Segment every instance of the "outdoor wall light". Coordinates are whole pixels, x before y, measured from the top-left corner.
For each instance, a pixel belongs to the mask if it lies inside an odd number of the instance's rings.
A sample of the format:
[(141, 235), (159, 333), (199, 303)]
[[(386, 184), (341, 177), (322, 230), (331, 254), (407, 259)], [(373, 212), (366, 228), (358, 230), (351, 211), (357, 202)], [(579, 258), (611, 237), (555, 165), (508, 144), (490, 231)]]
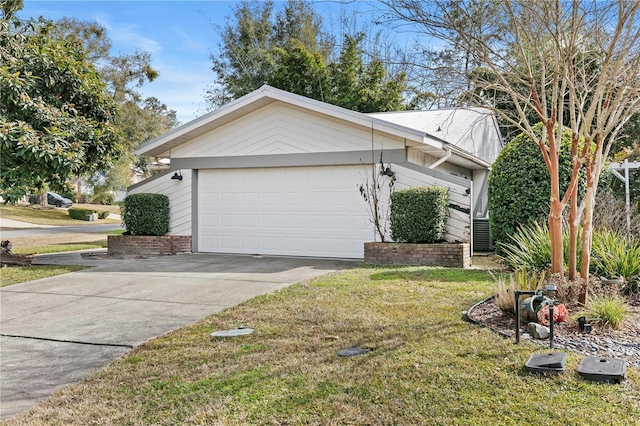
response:
[(179, 170), (174, 173), (174, 175), (170, 178), (173, 180), (183, 180), (183, 176), (181, 175), (181, 171)]
[(391, 167), (386, 167), (386, 168), (383, 173), (384, 176), (392, 177), (395, 176), (395, 172), (394, 172), (389, 168)]

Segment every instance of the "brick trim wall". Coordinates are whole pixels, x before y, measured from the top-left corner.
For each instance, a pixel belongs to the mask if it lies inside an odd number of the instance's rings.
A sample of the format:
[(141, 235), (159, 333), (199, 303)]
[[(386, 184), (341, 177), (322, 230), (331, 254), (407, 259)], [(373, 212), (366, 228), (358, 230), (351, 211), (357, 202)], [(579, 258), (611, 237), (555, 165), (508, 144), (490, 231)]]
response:
[(192, 236), (178, 236), (174, 235), (154, 236), (115, 235), (114, 235), (108, 235), (108, 254), (129, 255), (144, 255), (167, 254), (191, 253)]
[(413, 265), (436, 266), (467, 268), (471, 266), (471, 256), (470, 245), (467, 243), (451, 244), (447, 243), (435, 244), (382, 243), (378, 242), (370, 242), (364, 244), (364, 263), (368, 264), (383, 265)]

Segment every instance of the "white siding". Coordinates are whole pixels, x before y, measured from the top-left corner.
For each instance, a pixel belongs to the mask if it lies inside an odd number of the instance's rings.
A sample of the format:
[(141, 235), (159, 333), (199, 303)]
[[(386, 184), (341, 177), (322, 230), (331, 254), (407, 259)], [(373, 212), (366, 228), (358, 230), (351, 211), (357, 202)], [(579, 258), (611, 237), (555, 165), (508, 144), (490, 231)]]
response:
[[(394, 164), (392, 167), (396, 174), (395, 188), (399, 189), (418, 186), (439, 186), (449, 188), (449, 204), (454, 205), (462, 209), (471, 209), (471, 197), (465, 193), (466, 188), (462, 186), (458, 185)], [(470, 242), (471, 238), (471, 215), (452, 208), (448, 209), (449, 216), (447, 222), (447, 232), (445, 239), (450, 242), (458, 241), (463, 242)]]
[[(201, 136), (195, 138), (173, 149), (171, 153), (171, 158), (208, 157), (284, 154), (357, 151), (372, 149), (372, 135), (370, 129), (363, 129), (332, 118), (295, 107), (276, 102), (246, 115)], [(375, 149), (404, 149), (404, 139), (374, 132), (373, 141)]]
[(167, 195), (170, 201), (170, 235), (192, 235), (192, 229), (191, 221), (192, 207), (191, 197), (192, 191), (192, 174), (191, 170), (181, 170), (183, 180), (172, 180), (173, 172), (168, 173), (165, 175), (155, 179), (151, 179), (130, 190), (128, 194), (147, 193), (157, 193)]

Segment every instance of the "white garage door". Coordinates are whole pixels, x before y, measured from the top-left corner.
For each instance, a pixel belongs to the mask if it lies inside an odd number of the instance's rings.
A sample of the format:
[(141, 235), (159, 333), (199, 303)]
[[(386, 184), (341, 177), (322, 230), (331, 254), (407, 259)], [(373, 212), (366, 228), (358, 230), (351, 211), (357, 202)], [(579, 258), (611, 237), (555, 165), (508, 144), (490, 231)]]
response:
[(326, 257), (363, 258), (363, 243), (373, 239), (373, 228), (370, 224), (366, 205), (357, 188), (367, 170), (361, 166), (324, 166), (308, 167), (212, 170), (200, 170), (198, 180), (198, 252), (284, 255)]

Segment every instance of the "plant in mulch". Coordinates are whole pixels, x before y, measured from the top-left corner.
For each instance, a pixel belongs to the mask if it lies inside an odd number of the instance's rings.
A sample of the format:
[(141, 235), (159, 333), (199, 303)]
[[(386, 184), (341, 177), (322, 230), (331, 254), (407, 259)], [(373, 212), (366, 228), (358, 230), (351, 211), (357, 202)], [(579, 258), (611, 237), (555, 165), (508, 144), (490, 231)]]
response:
[(521, 267), (517, 267), (514, 273), (509, 275), (508, 279), (503, 276), (493, 278), (496, 282), (495, 302), (502, 312), (508, 315), (515, 316), (515, 290), (527, 290), (534, 291), (543, 287), (545, 276), (545, 272), (532, 271), (528, 272), (526, 266)]
[(592, 323), (596, 323), (606, 327), (610, 327), (614, 329), (622, 329), (625, 320), (629, 314), (629, 311), (624, 300), (616, 296), (593, 296), (588, 301), (584, 309), (576, 314), (577, 317), (584, 316)]

